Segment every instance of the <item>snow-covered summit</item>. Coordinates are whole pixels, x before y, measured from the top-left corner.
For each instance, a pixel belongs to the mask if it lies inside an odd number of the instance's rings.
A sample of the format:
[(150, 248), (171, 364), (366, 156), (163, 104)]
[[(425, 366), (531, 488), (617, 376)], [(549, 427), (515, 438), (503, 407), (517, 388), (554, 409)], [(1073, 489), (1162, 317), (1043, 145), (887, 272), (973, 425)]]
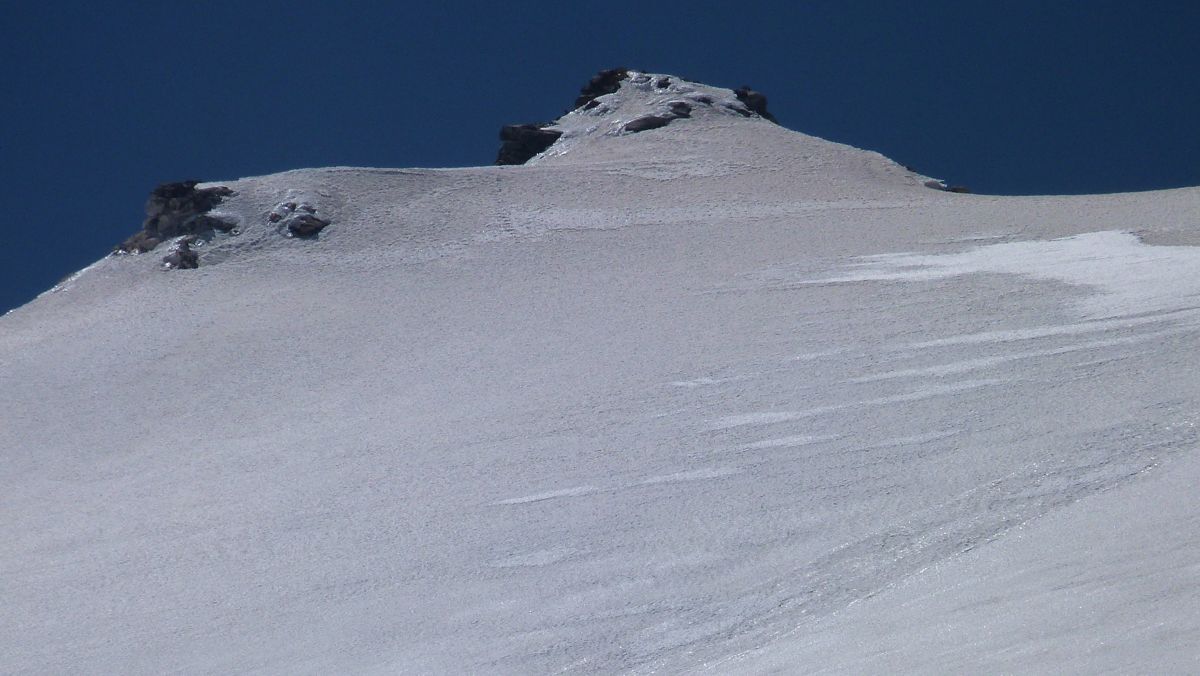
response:
[[(653, 119), (664, 126), (675, 120), (705, 120), (711, 117), (762, 120), (762, 116), (751, 108), (732, 90), (691, 82), (672, 75), (631, 71), (620, 82), (618, 91), (601, 95), (561, 117), (550, 127), (564, 132), (564, 139), (568, 140), (597, 135), (613, 135), (635, 133), (654, 127), (649, 121)], [(640, 120), (648, 121), (641, 124), (635, 124)]]
[[(730, 90), (687, 81), (672, 75), (640, 72), (619, 68), (600, 71), (582, 88), (573, 108), (552, 123), (509, 125), (502, 129), (501, 138), (504, 142), (496, 164), (524, 164), (553, 145), (553, 155), (560, 155), (580, 140), (598, 136), (626, 135), (665, 127), (678, 120), (704, 119), (713, 115), (728, 115), (774, 121), (774, 116), (766, 110), (766, 96), (747, 87)], [(687, 126), (692, 133), (703, 133), (703, 126)]]
[(509, 159), (502, 148), (500, 164), (579, 166), (670, 167), (691, 175), (757, 169), (809, 174), (806, 183), (857, 182), (860, 190), (873, 190), (879, 182), (925, 187), (929, 180), (874, 152), (846, 146), (779, 126), (766, 108), (766, 96), (747, 88), (729, 89), (695, 82), (669, 74), (616, 69), (602, 72), (583, 89), (575, 107), (550, 123), (508, 126), (502, 136), (524, 147)]
[(620, 82), (617, 91), (600, 95), (559, 118), (546, 128), (561, 132), (562, 136), (539, 158), (562, 157), (581, 150), (589, 142), (605, 137), (617, 137), (670, 127), (674, 135), (685, 134), (699, 136), (736, 121), (759, 125), (767, 121), (732, 90), (691, 82), (672, 75), (630, 71)]

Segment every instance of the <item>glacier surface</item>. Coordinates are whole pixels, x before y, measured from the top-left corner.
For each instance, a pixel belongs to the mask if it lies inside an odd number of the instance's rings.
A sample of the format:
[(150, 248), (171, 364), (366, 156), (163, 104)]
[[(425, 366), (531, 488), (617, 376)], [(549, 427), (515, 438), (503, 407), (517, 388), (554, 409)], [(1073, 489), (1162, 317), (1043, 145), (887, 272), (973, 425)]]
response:
[[(1200, 671), (1200, 458), (1196, 452), (1200, 414), (1200, 188), (1098, 196), (993, 197), (931, 191), (924, 178), (881, 156), (731, 113), (733, 93), (673, 78), (670, 91), (631, 85), (557, 121), (563, 139), (525, 166), (452, 169), (311, 169), (221, 183), (237, 191), (219, 209), (242, 223), (240, 233), (203, 246), (200, 269), (164, 272), (153, 254), (103, 259), (0, 321), (0, 671), (8, 673), (145, 673), (954, 672)], [(274, 204), (300, 194), (334, 222), (313, 242), (280, 237), (265, 219)], [(623, 122), (691, 96), (692, 116), (636, 135), (620, 131)]]

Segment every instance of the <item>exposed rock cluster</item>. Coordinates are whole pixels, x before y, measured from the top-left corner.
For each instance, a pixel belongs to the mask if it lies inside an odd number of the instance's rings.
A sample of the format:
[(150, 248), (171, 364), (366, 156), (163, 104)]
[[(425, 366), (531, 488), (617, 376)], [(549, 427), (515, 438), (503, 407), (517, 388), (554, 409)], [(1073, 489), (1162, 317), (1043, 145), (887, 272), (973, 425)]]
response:
[[(211, 212), (225, 198), (236, 193), (228, 187), (197, 188), (198, 181), (189, 181), (161, 184), (153, 190), (146, 204), (146, 217), (141, 230), (116, 247), (116, 254), (138, 254), (150, 251), (162, 244), (173, 240), (170, 251), (162, 259), (162, 267), (169, 270), (192, 269), (200, 267), (200, 255), (196, 249), (211, 241), (216, 233), (239, 234), (240, 217)], [(290, 238), (313, 238), (332, 222), (317, 215), (316, 207), (304, 198), (289, 192), (288, 197), (263, 216), (268, 224), (276, 224), (278, 233)]]
[(734, 91), (735, 95), (750, 111), (759, 116), (772, 122), (779, 123), (776, 119), (767, 109), (767, 96), (744, 85)]
[[(944, 181), (937, 179), (932, 179), (925, 182), (925, 186), (937, 190), (954, 193), (969, 194), (972, 192), (969, 187), (961, 185), (947, 185)], [(905, 166), (911, 171), (916, 171), (909, 167)]]
[(165, 269), (194, 269), (199, 267), (199, 255), (190, 247), (196, 240), (191, 236), (181, 238), (170, 253), (162, 259), (162, 264)]
[(495, 164), (500, 165), (516, 165), (523, 164), (533, 157), (547, 149), (561, 136), (562, 132), (544, 128), (549, 125), (529, 124), (503, 126), (500, 133), (501, 146)]
[(232, 190), (223, 186), (200, 189), (196, 188), (198, 181), (190, 180), (180, 182), (161, 184), (153, 190), (145, 206), (146, 218), (143, 223), (141, 231), (128, 238), (116, 248), (118, 253), (142, 253), (152, 250), (165, 240), (180, 236), (219, 232), (231, 232), (238, 224), (207, 214), (226, 197), (233, 194)]
[(277, 204), (268, 214), (267, 218), (268, 222), (278, 224), (281, 232), (289, 237), (299, 237), (304, 238), (313, 237), (330, 224), (329, 220), (318, 217), (316, 207), (305, 201), (288, 200)]
[(662, 114), (645, 116), (632, 120), (624, 125), (623, 131), (633, 133), (663, 127), (676, 119), (691, 117), (692, 106), (684, 101), (673, 101), (668, 103), (668, 111)]
[[(580, 93), (575, 101), (573, 109), (590, 106), (597, 97), (617, 92), (621, 81), (628, 77), (629, 68), (620, 67), (612, 69), (602, 70), (590, 79), (586, 85), (580, 89)], [(668, 82), (660, 87), (669, 86), (669, 78), (663, 78)]]
[(305, 213), (300, 213), (289, 219), (286, 225), (289, 236), (302, 237), (310, 237), (314, 236), (331, 223), (329, 221), (318, 217), (313, 214)]
[[(582, 87), (569, 113), (578, 112), (584, 115), (603, 115), (612, 112), (612, 106), (606, 106), (599, 98), (618, 92), (624, 83), (656, 97), (670, 92), (675, 84), (671, 77), (640, 72), (621, 67), (599, 71)], [(501, 145), (495, 164), (500, 165), (512, 165), (523, 164), (546, 150), (563, 136), (560, 121), (551, 123), (515, 124), (503, 126), (500, 132)], [(669, 101), (663, 111), (641, 115), (613, 129), (610, 133), (635, 133), (664, 127), (675, 120), (692, 117), (694, 105), (719, 105), (711, 95), (686, 96), (694, 90), (686, 86), (678, 93), (689, 101)], [(737, 100), (731, 99), (720, 101), (721, 110), (747, 117), (759, 117), (778, 124), (776, 118), (767, 109), (767, 97), (761, 93), (745, 86), (733, 91)]]
[[(551, 123), (508, 124), (501, 128), (500, 134), (501, 146), (495, 164), (500, 165), (516, 165), (523, 164), (533, 157), (549, 148), (563, 133), (549, 128)], [(628, 77), (629, 69), (621, 67), (599, 71), (580, 90), (572, 109), (584, 108), (589, 109), (597, 105), (596, 98), (618, 91), (621, 81)]]

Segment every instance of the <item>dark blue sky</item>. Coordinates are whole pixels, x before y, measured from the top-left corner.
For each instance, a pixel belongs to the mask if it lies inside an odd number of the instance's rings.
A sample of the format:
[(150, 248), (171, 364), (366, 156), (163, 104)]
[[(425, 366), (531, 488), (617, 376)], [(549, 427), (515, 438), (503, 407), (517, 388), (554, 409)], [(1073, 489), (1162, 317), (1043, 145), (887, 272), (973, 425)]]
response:
[(771, 109), (785, 126), (879, 152), (926, 172), (983, 192), (1007, 194), (1104, 192), (1200, 185), (1200, 38), (1200, 2), (1031, 1), (595, 2), (246, 2), (178, 3), (8, 2), (0, 4), (0, 71), (3, 75), (0, 199), (0, 312), (21, 303), (100, 256), (140, 226), (144, 198), (156, 183), (187, 178), (226, 179), (316, 165), (456, 166), (492, 163), (500, 124), (552, 119), (564, 111), (586, 79), (599, 68), (627, 65), (731, 87), (747, 83), (769, 95)]

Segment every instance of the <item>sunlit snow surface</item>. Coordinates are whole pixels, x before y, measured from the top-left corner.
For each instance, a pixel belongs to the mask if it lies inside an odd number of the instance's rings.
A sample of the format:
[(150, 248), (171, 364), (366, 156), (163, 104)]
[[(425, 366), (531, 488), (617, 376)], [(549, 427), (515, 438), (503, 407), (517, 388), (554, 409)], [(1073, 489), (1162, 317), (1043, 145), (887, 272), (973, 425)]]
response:
[(888, 281), (926, 281), (979, 273), (1004, 273), (1024, 275), (1034, 278), (1096, 287), (1099, 293), (1082, 301), (1086, 317), (1101, 317), (1200, 309), (1200, 249), (1193, 247), (1145, 246), (1133, 234), (1118, 232), (1095, 232), (1047, 241), (1013, 242), (975, 248), (962, 253), (948, 255), (886, 254), (867, 257), (848, 274), (825, 280), (837, 282)]
[[(653, 110), (691, 85), (675, 79), (677, 90), (621, 89), (601, 116), (559, 120), (573, 134), (528, 166), (447, 170), (311, 169), (227, 183), (239, 193), (220, 208), (242, 222), (242, 235), (210, 241), (198, 270), (162, 272), (156, 254), (103, 260), (0, 322), (0, 673), (540, 673), (559, 672), (1184, 672), (1200, 670), (1200, 510), (1195, 506), (1200, 412), (1199, 189), (1088, 197), (1007, 198), (946, 194), (881, 156), (788, 131), (764, 121), (715, 110), (637, 134), (612, 133), (616, 117)], [(300, 193), (334, 223), (311, 242), (284, 238), (265, 219), (275, 203)]]

